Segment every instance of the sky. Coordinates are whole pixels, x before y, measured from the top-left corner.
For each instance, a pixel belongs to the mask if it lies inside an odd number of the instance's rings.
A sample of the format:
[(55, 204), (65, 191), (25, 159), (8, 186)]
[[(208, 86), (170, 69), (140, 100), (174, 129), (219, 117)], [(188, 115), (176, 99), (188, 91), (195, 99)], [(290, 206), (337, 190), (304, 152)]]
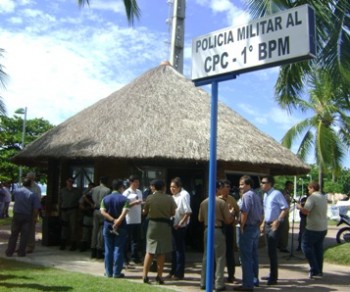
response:
[[(119, 0), (91, 0), (90, 5), (80, 9), (76, 0), (0, 0), (0, 47), (6, 51), (0, 61), (9, 77), (6, 86), (6, 90), (1, 89), (0, 93), (6, 106), (8, 116), (12, 116), (18, 108), (27, 107), (27, 119), (42, 118), (56, 125), (131, 82), (137, 77), (168, 59), (170, 55), (170, 26), (166, 23), (172, 13), (168, 0), (138, 0), (142, 17), (131, 26), (127, 23), (123, 2)], [(279, 107), (274, 98), (274, 87), (278, 75), (279, 67), (275, 67), (239, 75), (236, 79), (219, 83), (219, 100), (230, 107), (262, 131), (280, 142), (283, 136), (289, 128), (304, 117), (300, 113), (294, 112), (290, 115)], [(191, 79), (191, 47), (193, 39), (220, 29), (247, 23), (250, 17), (244, 8), (243, 0), (186, 0), (184, 75)], [(203, 88), (210, 94), (210, 85)]]

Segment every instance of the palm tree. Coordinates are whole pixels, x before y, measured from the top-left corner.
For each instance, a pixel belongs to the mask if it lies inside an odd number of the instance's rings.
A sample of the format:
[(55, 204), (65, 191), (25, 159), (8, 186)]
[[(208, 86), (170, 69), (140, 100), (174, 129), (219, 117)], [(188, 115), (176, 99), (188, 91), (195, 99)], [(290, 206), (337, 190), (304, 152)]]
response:
[[(126, 12), (126, 14), (129, 24), (133, 24), (135, 19), (140, 17), (140, 10), (136, 0), (123, 0)], [(90, 0), (78, 0), (78, 2), (79, 6), (83, 7), (86, 3), (88, 5), (90, 4)]]
[(290, 148), (296, 139), (302, 139), (296, 153), (305, 161), (312, 148), (314, 150), (315, 160), (319, 167), (319, 181), (322, 189), (324, 172), (330, 170), (334, 176), (341, 167), (341, 163), (346, 151), (350, 145), (350, 128), (349, 107), (344, 105), (346, 101), (344, 94), (343, 88), (333, 83), (333, 78), (329, 71), (320, 69), (313, 72), (310, 76), (308, 84), (310, 88), (308, 100), (297, 98), (295, 101), (295, 105), (304, 112), (309, 111), (313, 112), (312, 116), (301, 121), (288, 130), (282, 140), (282, 145)]
[[(282, 108), (286, 108), (290, 111), (298, 102), (298, 98), (304, 91), (304, 82), (311, 73), (317, 68), (321, 67), (329, 71), (335, 84), (350, 83), (350, 0), (320, 0), (316, 1), (312, 0), (307, 1), (299, 0), (246, 0), (248, 10), (254, 18), (271, 14), (281, 10), (307, 4), (314, 8), (316, 15), (316, 34), (317, 38), (316, 42), (317, 46), (318, 57), (314, 60), (295, 63), (287, 65), (281, 67), (278, 79), (275, 87), (276, 99)], [(342, 98), (346, 98), (349, 106), (349, 94)]]
[[(5, 88), (5, 86), (6, 74), (3, 69), (3, 67), (0, 63), (0, 88)], [(1, 95), (0, 98), (0, 116), (6, 114), (6, 110), (5, 105), (3, 102)], [(4, 50), (0, 48), (0, 58), (2, 57)]]

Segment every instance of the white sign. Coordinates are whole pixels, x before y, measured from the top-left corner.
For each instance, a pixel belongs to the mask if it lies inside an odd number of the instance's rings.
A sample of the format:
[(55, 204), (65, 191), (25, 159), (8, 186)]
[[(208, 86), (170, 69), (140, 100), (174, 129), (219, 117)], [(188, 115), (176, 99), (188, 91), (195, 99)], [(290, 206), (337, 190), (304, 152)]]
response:
[(236, 74), (250, 71), (314, 57), (316, 53), (315, 36), (315, 19), (313, 9), (307, 5), (304, 5), (252, 21), (247, 24), (235, 27), (226, 28), (194, 39), (192, 43), (192, 80), (205, 79), (219, 75)]

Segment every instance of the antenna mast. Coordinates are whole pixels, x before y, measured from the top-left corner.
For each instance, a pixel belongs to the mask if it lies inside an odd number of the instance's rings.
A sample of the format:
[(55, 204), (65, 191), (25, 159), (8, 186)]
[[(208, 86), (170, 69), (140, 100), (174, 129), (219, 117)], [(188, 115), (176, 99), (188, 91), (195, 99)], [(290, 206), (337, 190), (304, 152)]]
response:
[(171, 20), (171, 31), (170, 54), (170, 63), (178, 72), (182, 74), (183, 72), (184, 48), (184, 28), (185, 12), (186, 0), (168, 0), (168, 4), (173, 4), (173, 12)]

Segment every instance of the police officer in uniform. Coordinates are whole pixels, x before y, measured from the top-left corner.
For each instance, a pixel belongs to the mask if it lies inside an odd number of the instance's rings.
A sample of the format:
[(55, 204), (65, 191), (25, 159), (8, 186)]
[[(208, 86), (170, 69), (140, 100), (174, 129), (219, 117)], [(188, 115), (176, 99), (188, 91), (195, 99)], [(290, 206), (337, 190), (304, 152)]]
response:
[(77, 249), (77, 233), (78, 215), (78, 211), (79, 201), (81, 194), (78, 189), (73, 187), (74, 179), (70, 176), (66, 181), (66, 187), (62, 188), (60, 192), (60, 214), (62, 227), (61, 232), (61, 244), (60, 249), (65, 251), (68, 241), (71, 245), (70, 250), (73, 251)]
[[(216, 187), (215, 210), (215, 218), (214, 241), (214, 249), (216, 269), (215, 274), (215, 291), (225, 291), (224, 271), (226, 263), (226, 240), (225, 235), (223, 229), (225, 224), (231, 224), (234, 219), (234, 210), (232, 207), (231, 211), (225, 201), (219, 198), (220, 193), (221, 195), (221, 190), (224, 186), (217, 181)], [(205, 226), (204, 239), (204, 252), (202, 262), (202, 267), (200, 284), (200, 288), (203, 290), (205, 289), (206, 279), (206, 269), (207, 247), (207, 233), (208, 217), (208, 213), (209, 197), (200, 204), (198, 219), (199, 222), (203, 222)]]

